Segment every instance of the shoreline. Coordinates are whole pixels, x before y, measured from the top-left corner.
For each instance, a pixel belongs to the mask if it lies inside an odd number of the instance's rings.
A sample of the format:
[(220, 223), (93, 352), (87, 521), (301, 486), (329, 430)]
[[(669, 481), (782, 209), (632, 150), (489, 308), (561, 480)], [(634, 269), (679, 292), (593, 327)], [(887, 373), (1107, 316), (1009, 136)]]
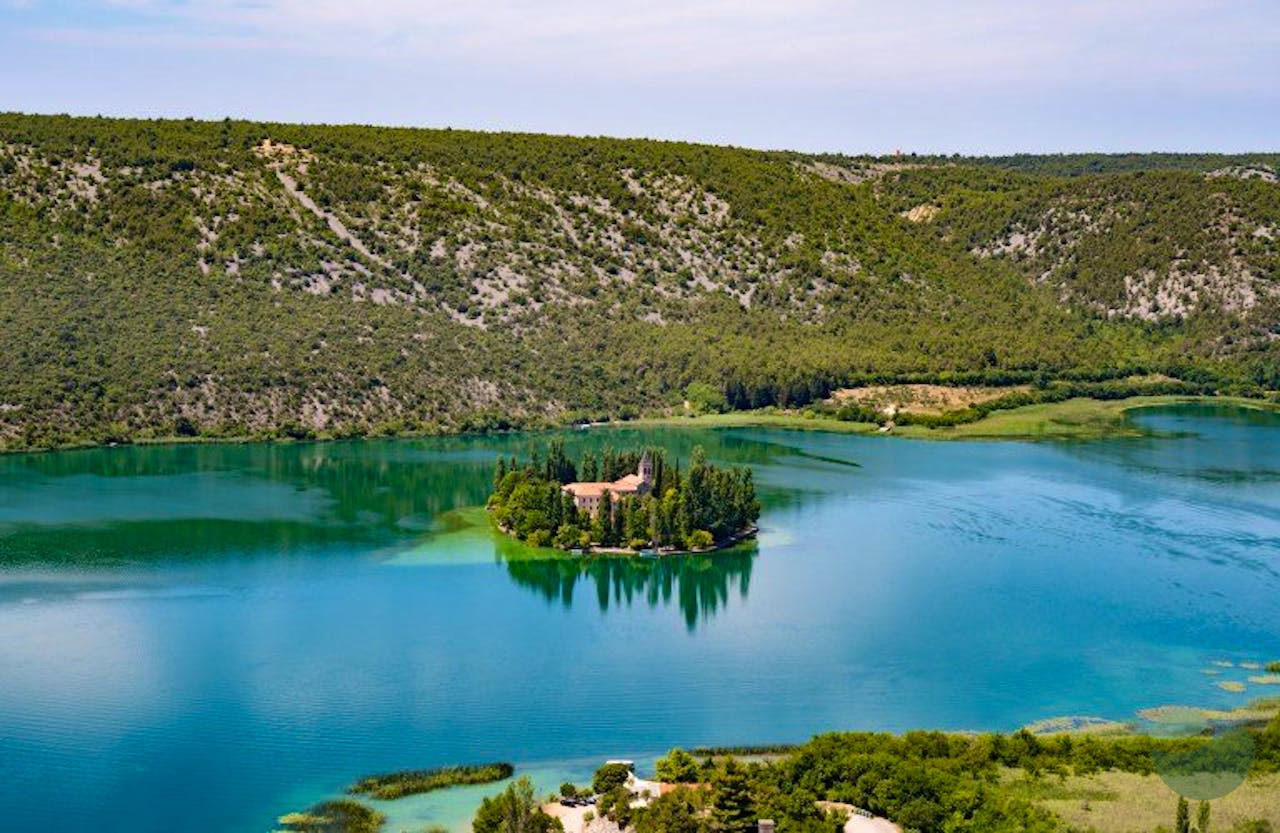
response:
[(363, 434), (301, 438), (240, 436), (225, 437), (179, 436), (157, 437), (110, 443), (76, 442), (41, 448), (13, 448), (0, 446), (0, 456), (40, 455), (53, 452), (84, 451), (136, 447), (231, 446), (253, 445), (268, 446), (321, 445), (382, 440), (418, 440), (438, 438), (476, 438), (523, 435), (542, 435), (565, 431), (665, 427), (693, 427), (716, 428), (756, 427), (903, 439), (1024, 441), (1093, 439), (1150, 436), (1154, 434), (1124, 425), (1124, 415), (1131, 411), (1171, 405), (1217, 405), (1269, 413), (1280, 413), (1280, 402), (1265, 399), (1214, 395), (1158, 395), (1109, 400), (1080, 398), (997, 411), (977, 421), (954, 426), (933, 428), (905, 424), (884, 432), (878, 423), (845, 421), (807, 411), (770, 408), (703, 415), (666, 415), (588, 423), (572, 423), (488, 432), (460, 431), (409, 431), (393, 434)]
[[(564, 556), (576, 558), (589, 558), (597, 556), (604, 556), (624, 558), (653, 558), (658, 559), (673, 556), (704, 555), (728, 549), (755, 538), (760, 530), (758, 525), (753, 525), (747, 529), (739, 531), (724, 541), (714, 544), (710, 547), (698, 549), (648, 548), (637, 550), (631, 548), (594, 546), (587, 550), (566, 550), (555, 547), (546, 547)], [(501, 534), (513, 541), (529, 546), (510, 532), (498, 526), (490, 520), (493, 527)]]
[[(1182, 742), (1200, 736), (1200, 729), (1211, 726), (1222, 728), (1235, 727), (1257, 732), (1280, 716), (1280, 699), (1258, 698), (1232, 711), (1203, 707), (1161, 706), (1155, 710), (1178, 709), (1202, 713), (1203, 727), (1148, 719), (1145, 714), (1153, 709), (1138, 709), (1133, 720), (1121, 721), (1096, 717), (1051, 717), (1015, 728), (956, 729), (909, 729), (843, 728), (822, 730), (790, 742), (775, 743), (762, 746), (742, 745), (708, 747), (680, 746), (695, 757), (720, 760), (731, 757), (741, 761), (777, 761), (822, 737), (863, 734), (901, 739), (915, 732), (928, 732), (956, 738), (994, 737), (1013, 738), (1026, 730), (1047, 744), (1053, 738), (1087, 739), (1089, 743), (1125, 743), (1144, 737), (1157, 744)], [(578, 781), (568, 770), (581, 770), (576, 774), (585, 779), (591, 767), (618, 753), (616, 747), (592, 753), (575, 752), (568, 756), (515, 762), (513, 777), (533, 775), (546, 795), (558, 780)], [(445, 787), (434, 794), (470, 797), (477, 806), (482, 792), (491, 792), (510, 782), (510, 778), (485, 784)], [(404, 809), (410, 817), (423, 805), (414, 801), (421, 796), (407, 796), (403, 799), (370, 802), (372, 807), (387, 814), (390, 821), (398, 821), (396, 809)], [(586, 812), (595, 812), (595, 806), (585, 806), (569, 812), (554, 801), (541, 807), (566, 821), (581, 823)], [(414, 823), (437, 824), (458, 833), (471, 829), (461, 817), (471, 818), (473, 809), (456, 819), (414, 819)], [(662, 753), (661, 749), (652, 747), (623, 753), (627, 757), (650, 766)], [(1265, 772), (1247, 774), (1246, 779), (1280, 778)], [(1154, 770), (1140, 777), (1159, 780), (1159, 772)], [(1098, 773), (1087, 773), (1079, 777), (1095, 777)], [(577, 832), (589, 829), (585, 824)], [(575, 832), (566, 825), (566, 833)]]
[(1231, 396), (1202, 395), (1160, 395), (1108, 400), (1076, 398), (1053, 403), (1031, 404), (1012, 409), (996, 411), (978, 421), (952, 426), (931, 428), (918, 425), (903, 425), (884, 432), (878, 423), (844, 421), (803, 411), (756, 410), (697, 416), (650, 417), (624, 423), (607, 423), (598, 427), (698, 427), (721, 428), (752, 427), (849, 434), (871, 437), (942, 441), (971, 440), (1013, 441), (1072, 440), (1157, 436), (1153, 433), (1124, 423), (1129, 412), (1166, 406), (1195, 405), (1231, 407), (1266, 413), (1280, 413), (1280, 402)]

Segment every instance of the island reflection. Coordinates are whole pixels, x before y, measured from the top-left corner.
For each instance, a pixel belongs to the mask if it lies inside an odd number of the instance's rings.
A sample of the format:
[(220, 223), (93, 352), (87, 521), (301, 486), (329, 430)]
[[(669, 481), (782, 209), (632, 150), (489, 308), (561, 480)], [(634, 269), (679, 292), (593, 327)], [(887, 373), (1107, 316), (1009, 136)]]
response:
[(662, 556), (658, 558), (589, 556), (539, 559), (504, 558), (507, 573), (515, 583), (537, 593), (549, 602), (558, 602), (567, 608), (572, 607), (576, 597), (585, 593), (594, 600), (602, 613), (617, 605), (647, 604), (650, 608), (678, 606), (689, 631), (727, 606), (734, 591), (743, 599), (748, 595), (753, 564), (759, 548), (753, 541), (730, 549), (704, 554)]

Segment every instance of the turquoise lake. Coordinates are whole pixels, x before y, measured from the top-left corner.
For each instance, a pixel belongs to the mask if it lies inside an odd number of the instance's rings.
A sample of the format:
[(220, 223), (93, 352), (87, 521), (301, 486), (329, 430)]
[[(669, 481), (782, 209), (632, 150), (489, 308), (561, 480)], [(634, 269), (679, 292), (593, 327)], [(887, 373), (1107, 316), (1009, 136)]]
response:
[[(1280, 690), (1263, 684), (1232, 694), (1216, 683), (1248, 677), (1238, 663), (1280, 659), (1280, 416), (1233, 409), (1183, 407), (1145, 410), (1138, 419), (1160, 436), (1072, 443), (937, 442), (758, 429), (604, 429), (564, 434), (571, 447), (661, 445), (684, 459), (700, 443), (715, 462), (752, 465), (764, 509), (758, 542), (713, 556), (652, 560), (535, 558), (452, 514), (484, 502), (494, 458), (544, 438), (520, 436), (281, 445), (134, 447), (0, 457), (0, 804), (5, 831), (256, 831), (371, 772), (492, 759), (530, 766), (544, 784), (586, 775), (604, 757), (646, 758), (675, 745), (794, 742), (831, 729), (1012, 729), (1059, 714), (1134, 720), (1137, 709), (1168, 704), (1235, 706)], [(459, 824), (480, 792), (408, 800), (393, 821)]]

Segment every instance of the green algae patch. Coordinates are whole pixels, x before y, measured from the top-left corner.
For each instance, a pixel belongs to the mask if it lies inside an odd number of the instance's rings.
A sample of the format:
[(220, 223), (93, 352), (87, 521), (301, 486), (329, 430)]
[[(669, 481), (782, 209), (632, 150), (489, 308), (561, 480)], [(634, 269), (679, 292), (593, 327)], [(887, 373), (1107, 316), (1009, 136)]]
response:
[(390, 556), (385, 563), (396, 566), (427, 566), (493, 563), (495, 559), (511, 561), (564, 557), (564, 553), (553, 549), (533, 547), (503, 534), (493, 523), (489, 512), (482, 506), (460, 508), (441, 514), (424, 537), (413, 546)]

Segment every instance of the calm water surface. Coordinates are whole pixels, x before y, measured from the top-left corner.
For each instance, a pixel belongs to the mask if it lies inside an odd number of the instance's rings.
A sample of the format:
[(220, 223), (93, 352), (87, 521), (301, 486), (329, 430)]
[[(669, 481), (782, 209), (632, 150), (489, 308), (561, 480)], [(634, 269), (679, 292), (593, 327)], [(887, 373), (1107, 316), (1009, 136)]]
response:
[[(682, 457), (700, 443), (716, 461), (752, 465), (765, 508), (759, 542), (715, 557), (643, 561), (534, 559), (450, 513), (483, 502), (495, 453), (523, 448), (523, 438), (364, 442), (320, 445), (124, 448), (0, 458), (0, 806), (5, 830), (254, 831), (371, 771), (493, 759), (533, 762), (548, 785), (609, 756), (645, 757), (675, 744), (793, 741), (833, 728), (1012, 728), (1049, 715), (1088, 715), (1129, 720), (1139, 708), (1170, 703), (1236, 705), (1267, 690), (1228, 694), (1205, 671), (1211, 662), (1280, 658), (1280, 417), (1240, 411), (1187, 408), (1145, 411), (1140, 420), (1169, 437), (1086, 443), (936, 443), (764, 430), (614, 430), (566, 435), (575, 446), (661, 444)], [(464, 816), (439, 796), (406, 804), (409, 819)]]

